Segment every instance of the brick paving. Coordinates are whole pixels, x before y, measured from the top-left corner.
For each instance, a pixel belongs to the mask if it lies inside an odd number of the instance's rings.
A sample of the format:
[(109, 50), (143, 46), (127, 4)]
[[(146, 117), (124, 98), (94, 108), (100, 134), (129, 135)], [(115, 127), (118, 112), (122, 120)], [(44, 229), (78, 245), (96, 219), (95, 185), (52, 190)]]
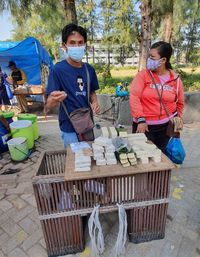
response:
[[(29, 159), (20, 163), (12, 162), (8, 153), (4, 153), (0, 158), (0, 174), (8, 172), (17, 171), (17, 173), (0, 176), (0, 257), (47, 257), (43, 235), (37, 213), (35, 198), (34, 198), (31, 180), (36, 170), (36, 165), (39, 157), (42, 152), (48, 150), (57, 150), (63, 148), (60, 138), (58, 124), (56, 116), (52, 115), (46, 122), (42, 116), (39, 116), (38, 121), (40, 132), (40, 137), (35, 143), (35, 148)], [(183, 166), (179, 169), (175, 169), (172, 173), (170, 202), (168, 210), (168, 217), (166, 227), (166, 234), (164, 239), (145, 243), (138, 244), (126, 243), (126, 252), (120, 256), (129, 257), (200, 257), (200, 193), (199, 189), (200, 183), (200, 152), (199, 148), (200, 142), (200, 134), (199, 136), (200, 123), (194, 123), (192, 124), (186, 124), (182, 137), (187, 153), (187, 157)], [(105, 251), (102, 256), (105, 257), (112, 256), (110, 252), (111, 248), (116, 240), (118, 229), (118, 223), (117, 214), (101, 214), (101, 219), (105, 241)], [(85, 257), (90, 256), (90, 244), (87, 231), (86, 232), (86, 248), (84, 252), (73, 255), (66, 255), (69, 256)]]

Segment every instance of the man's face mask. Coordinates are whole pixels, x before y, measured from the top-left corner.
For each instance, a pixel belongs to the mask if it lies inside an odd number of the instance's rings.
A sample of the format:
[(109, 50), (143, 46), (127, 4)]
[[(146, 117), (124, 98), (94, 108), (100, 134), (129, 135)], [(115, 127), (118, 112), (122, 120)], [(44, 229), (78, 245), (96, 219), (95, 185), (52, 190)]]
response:
[(68, 57), (69, 57), (73, 60), (77, 62), (81, 61), (85, 53), (85, 45), (83, 46), (73, 47), (69, 47), (68, 45), (67, 49), (67, 53)]
[(147, 66), (146, 64), (147, 69), (153, 71), (157, 69), (161, 64), (161, 59), (157, 60), (154, 60), (150, 58), (148, 58), (147, 61)]

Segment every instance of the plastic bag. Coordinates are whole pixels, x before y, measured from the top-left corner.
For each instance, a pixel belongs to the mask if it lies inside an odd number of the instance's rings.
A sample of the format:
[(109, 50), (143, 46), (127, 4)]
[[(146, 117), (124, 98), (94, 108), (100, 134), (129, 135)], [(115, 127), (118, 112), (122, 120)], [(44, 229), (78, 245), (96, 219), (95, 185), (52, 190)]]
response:
[(13, 99), (13, 97), (14, 97), (12, 92), (10, 86), (6, 80), (6, 78), (4, 74), (3, 76), (4, 84), (6, 89), (7, 95), (9, 99)]
[(186, 154), (183, 146), (181, 142), (180, 138), (172, 137), (169, 141), (166, 147), (165, 152), (165, 153), (167, 156), (173, 163), (178, 164), (182, 164), (185, 158)]
[(6, 83), (5, 82), (5, 86), (7, 94), (9, 99), (13, 99), (13, 94), (11, 90), (9, 85)]
[(128, 143), (126, 139), (117, 137), (118, 138), (115, 138), (112, 140), (115, 147), (115, 151), (119, 153), (127, 153), (131, 151), (131, 147)]

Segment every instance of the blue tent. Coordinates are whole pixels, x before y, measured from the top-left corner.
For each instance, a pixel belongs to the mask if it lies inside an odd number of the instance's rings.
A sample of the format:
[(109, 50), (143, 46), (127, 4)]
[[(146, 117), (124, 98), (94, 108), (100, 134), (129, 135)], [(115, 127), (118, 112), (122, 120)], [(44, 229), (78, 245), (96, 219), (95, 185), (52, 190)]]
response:
[(22, 69), (25, 72), (27, 79), (28, 84), (35, 85), (40, 85), (41, 83), (40, 68), (41, 64), (45, 64), (49, 67), (53, 66), (52, 60), (51, 59), (48, 53), (42, 46), (38, 40), (32, 37), (29, 37), (24, 40), (19, 42), (0, 42), (0, 67), (1, 65), (3, 71), (8, 75), (10, 74), (10, 71), (8, 67), (8, 62), (11, 60), (15, 62), (18, 68)]

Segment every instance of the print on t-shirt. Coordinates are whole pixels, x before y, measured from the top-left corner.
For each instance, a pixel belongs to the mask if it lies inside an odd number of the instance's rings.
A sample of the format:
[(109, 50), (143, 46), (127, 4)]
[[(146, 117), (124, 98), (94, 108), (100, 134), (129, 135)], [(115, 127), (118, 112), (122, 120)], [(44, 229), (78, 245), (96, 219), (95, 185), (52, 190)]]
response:
[(76, 82), (77, 80), (77, 84), (80, 91), (76, 91), (76, 96), (81, 95), (86, 96), (86, 89), (85, 85), (83, 81), (83, 78), (80, 76), (78, 76)]
[(83, 91), (84, 86), (83, 79), (82, 77), (78, 76), (77, 79), (77, 83), (80, 90), (81, 91)]

